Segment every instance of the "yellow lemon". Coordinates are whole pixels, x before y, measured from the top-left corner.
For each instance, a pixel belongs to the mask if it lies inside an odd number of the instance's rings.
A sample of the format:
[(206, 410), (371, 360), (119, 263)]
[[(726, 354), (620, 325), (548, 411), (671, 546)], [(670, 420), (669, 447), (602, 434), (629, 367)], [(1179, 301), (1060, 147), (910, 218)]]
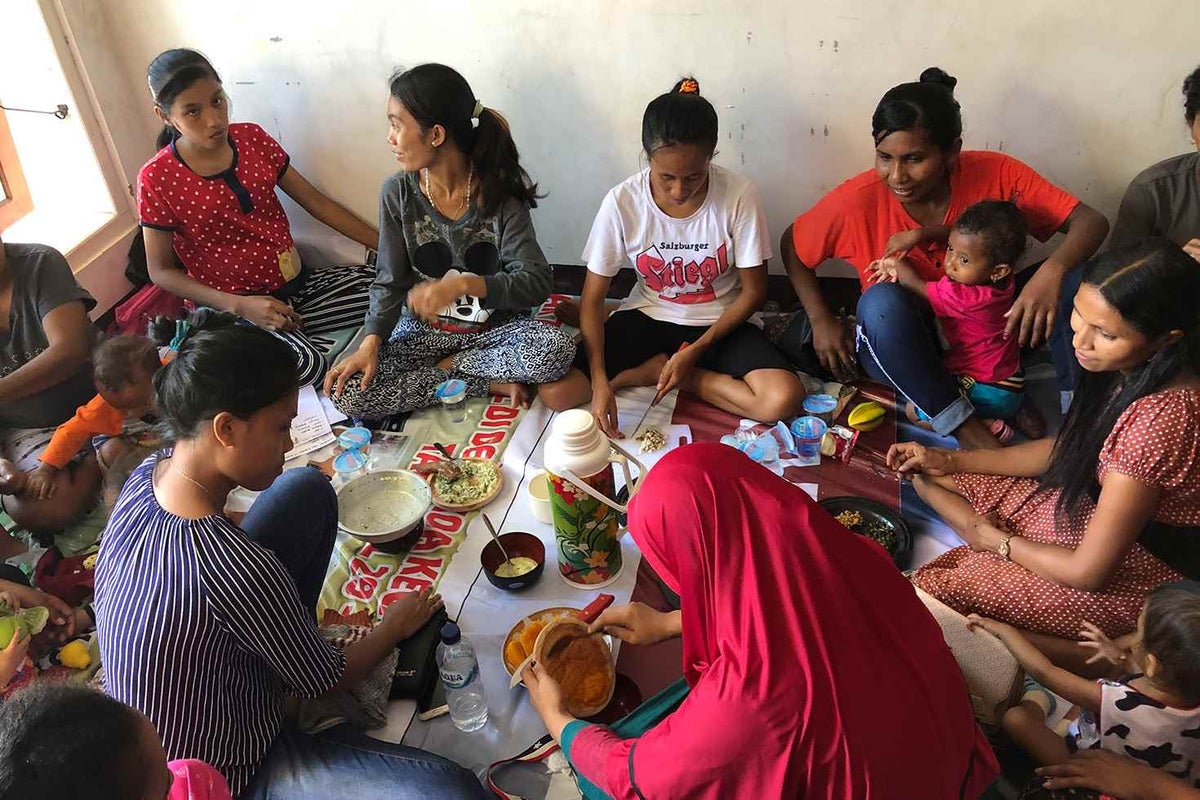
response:
[(63, 646), (59, 652), (59, 660), (61, 664), (69, 668), (82, 670), (88, 668), (91, 663), (91, 656), (89, 648), (85, 641), (76, 639)]

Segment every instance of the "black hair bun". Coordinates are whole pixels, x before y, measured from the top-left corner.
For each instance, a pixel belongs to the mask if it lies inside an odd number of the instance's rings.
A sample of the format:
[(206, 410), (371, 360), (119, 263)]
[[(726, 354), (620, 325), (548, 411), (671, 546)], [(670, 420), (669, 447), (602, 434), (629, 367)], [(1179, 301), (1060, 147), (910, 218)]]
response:
[(681, 79), (673, 86), (671, 93), (696, 95), (697, 97), (701, 95), (699, 82), (693, 77), (688, 76)]
[(957, 85), (957, 79), (938, 67), (931, 67), (924, 70), (919, 77), (919, 82), (924, 83), (936, 83), (942, 85), (952, 93)]

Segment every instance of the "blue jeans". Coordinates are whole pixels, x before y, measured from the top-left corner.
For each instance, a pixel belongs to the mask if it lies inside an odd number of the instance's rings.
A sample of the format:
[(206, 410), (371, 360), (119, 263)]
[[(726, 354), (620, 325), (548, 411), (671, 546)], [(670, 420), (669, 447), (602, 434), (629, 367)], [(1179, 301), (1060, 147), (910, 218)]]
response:
[[(930, 418), (933, 429), (939, 434), (949, 435), (974, 414), (974, 406), (961, 393), (955, 380), (944, 368), (932, 311), (927, 302), (897, 284), (879, 284), (871, 287), (860, 297), (857, 308), (857, 350), (863, 369), (872, 377), (892, 385), (913, 403), (922, 414)], [(1070, 316), (1074, 298), (1080, 284), (1082, 272), (1081, 266), (1064, 277), (1058, 309), (1049, 342), (1060, 391), (1073, 391), (1079, 369), (1071, 342)], [(1021, 274), (1030, 276), (1037, 268), (1032, 267)]]
[(873, 378), (891, 385), (912, 402), (920, 414), (929, 418), (933, 429), (940, 434), (949, 435), (974, 414), (974, 407), (961, 392), (957, 381), (944, 367), (932, 310), (928, 302), (899, 284), (885, 283), (870, 287), (860, 298), (857, 307), (857, 350), (863, 369)]
[(476, 798), (483, 800), (491, 796), (471, 772), (453, 762), (421, 750), (374, 740), (344, 725), (314, 736), (307, 735), (285, 724), (250, 785), (241, 796), (241, 800), (307, 800), (311, 798), (353, 797), (357, 800), (416, 800), (420, 798), (458, 799)]
[(338, 515), (337, 498), (329, 480), (315, 467), (301, 467), (283, 472), (272, 485), (258, 496), (242, 521), (241, 527), (253, 541), (272, 552), (292, 576), (303, 604), (314, 611), (328, 570), (332, 549), (337, 535)]

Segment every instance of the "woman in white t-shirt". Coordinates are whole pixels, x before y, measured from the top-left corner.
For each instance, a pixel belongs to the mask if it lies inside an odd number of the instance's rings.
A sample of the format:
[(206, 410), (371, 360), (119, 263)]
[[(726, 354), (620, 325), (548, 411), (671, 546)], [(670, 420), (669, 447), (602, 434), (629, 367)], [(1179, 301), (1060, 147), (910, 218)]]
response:
[[(766, 299), (770, 236), (754, 182), (711, 163), (719, 133), (714, 106), (700, 96), (698, 82), (688, 77), (649, 104), (643, 117), (642, 143), (650, 166), (609, 191), (596, 217), (583, 254), (588, 269), (579, 310), (583, 339), (572, 370), (562, 380), (540, 387), (540, 396), (552, 410), (564, 410), (588, 401), (606, 434), (619, 437), (615, 391), (632, 386), (657, 386), (659, 399), (677, 386), (722, 409), (752, 419), (772, 422), (800, 413), (805, 390), (786, 359), (749, 320)], [(604, 300), (613, 277), (626, 265), (635, 268), (637, 284), (618, 312), (605, 320)]]

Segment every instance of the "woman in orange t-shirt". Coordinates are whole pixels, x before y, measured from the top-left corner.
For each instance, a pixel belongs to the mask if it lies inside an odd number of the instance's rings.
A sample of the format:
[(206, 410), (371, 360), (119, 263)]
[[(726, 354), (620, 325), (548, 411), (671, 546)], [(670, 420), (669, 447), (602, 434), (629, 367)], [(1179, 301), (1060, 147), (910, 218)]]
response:
[[(1043, 242), (1058, 231), (1066, 236), (1021, 290), (1008, 317), (1008, 334), (1018, 336), (1022, 346), (1041, 346), (1055, 331), (1063, 277), (1096, 251), (1108, 231), (1106, 218), (1016, 159), (999, 152), (963, 151), (960, 107), (952, 93), (957, 80), (937, 68), (929, 68), (918, 82), (898, 85), (884, 95), (874, 113), (875, 168), (855, 176), (831, 191), (786, 230), (780, 243), (784, 265), (804, 307), (779, 344), (789, 350), (810, 338), (822, 367), (843, 380), (856, 373), (855, 344), (867, 373), (893, 385), (930, 418), (935, 432), (956, 435), (963, 447), (998, 446), (943, 364), (929, 304), (899, 284), (870, 285), (867, 265), (885, 255), (904, 254), (926, 280), (939, 280), (950, 223), (966, 208), (982, 199), (1010, 200), (1024, 212), (1031, 233)], [(864, 291), (857, 308), (858, 337), (832, 312), (821, 292), (814, 271), (827, 258), (845, 259), (857, 269)]]

